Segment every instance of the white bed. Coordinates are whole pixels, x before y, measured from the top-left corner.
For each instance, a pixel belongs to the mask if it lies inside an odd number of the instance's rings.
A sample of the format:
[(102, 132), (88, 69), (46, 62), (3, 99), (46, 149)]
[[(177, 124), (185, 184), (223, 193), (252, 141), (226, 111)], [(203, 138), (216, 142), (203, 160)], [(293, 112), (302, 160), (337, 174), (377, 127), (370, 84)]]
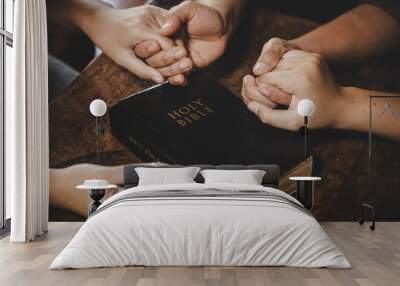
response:
[[(350, 263), (327, 235), (312, 215), (306, 210), (302, 208), (300, 203), (290, 196), (276, 189), (261, 186), (232, 184), (192, 184), (180, 184), (136, 187), (125, 190), (113, 196), (103, 203), (95, 215), (89, 218), (69, 244), (51, 264), (50, 269), (108, 267), (135, 265), (156, 266), (277, 266), (351, 268)], [(162, 196), (163, 192), (176, 191), (174, 196)], [(216, 192), (226, 192), (226, 196), (215, 195)], [(198, 193), (202, 196), (191, 196), (190, 193)], [(252, 190), (261, 196), (252, 195)]]

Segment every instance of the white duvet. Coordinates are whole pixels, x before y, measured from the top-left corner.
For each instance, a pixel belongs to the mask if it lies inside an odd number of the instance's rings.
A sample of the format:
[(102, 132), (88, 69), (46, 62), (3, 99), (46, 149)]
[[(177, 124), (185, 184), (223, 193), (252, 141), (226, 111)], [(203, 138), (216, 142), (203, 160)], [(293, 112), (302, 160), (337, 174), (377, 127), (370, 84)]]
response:
[(260, 190), (281, 196), (298, 203), (295, 199), (276, 189), (259, 186), (223, 184), (183, 184), (173, 185), (137, 187), (126, 190), (111, 197), (100, 206), (103, 210), (89, 218), (72, 240), (51, 264), (50, 269), (108, 267), (135, 265), (156, 266), (280, 266), (350, 268), (350, 264), (342, 253), (330, 239), (312, 215), (288, 204), (259, 199), (233, 198), (155, 198), (144, 200), (123, 201), (113, 204), (119, 198), (132, 192), (175, 190), (201, 190), (211, 188), (223, 191), (252, 190)]

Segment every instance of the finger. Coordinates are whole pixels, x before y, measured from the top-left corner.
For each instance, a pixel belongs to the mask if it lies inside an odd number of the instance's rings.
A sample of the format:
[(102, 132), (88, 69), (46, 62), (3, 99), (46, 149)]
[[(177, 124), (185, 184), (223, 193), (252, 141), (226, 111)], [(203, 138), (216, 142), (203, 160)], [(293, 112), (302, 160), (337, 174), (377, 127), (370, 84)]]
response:
[(160, 44), (162, 50), (165, 50), (170, 49), (176, 46), (175, 41), (169, 38), (156, 35), (154, 39), (155, 40)]
[(177, 16), (175, 15), (169, 15), (166, 20), (165, 24), (160, 28), (160, 31), (159, 31), (162, 36), (170, 36), (178, 32), (179, 28), (185, 23)]
[(244, 93), (246, 97), (246, 100), (251, 101), (256, 101), (272, 108), (276, 107), (276, 104), (271, 101), (260, 92), (258, 86), (256, 85), (256, 81), (254, 77), (250, 75), (248, 75), (244, 77), (243, 82)]
[(275, 86), (271, 85), (267, 83), (260, 83), (262, 84), (257, 84), (259, 89), (260, 93), (267, 98), (272, 102), (276, 104), (288, 106), (290, 105), (292, 98), (292, 96), (284, 92)]
[[(149, 41), (154, 41), (158, 43), (160, 45), (161, 49), (162, 50), (166, 50), (172, 48), (176, 46), (175, 41), (167, 37), (164, 37), (153, 32), (147, 31), (143, 31), (141, 35), (141, 39)], [(134, 47), (142, 42), (143, 41), (133, 42), (133, 47)]]
[(274, 109), (254, 101), (247, 105), (248, 109), (252, 112), (265, 124), (271, 125), (271, 126), (283, 129), (294, 131), (298, 130), (298, 129), (301, 124), (300, 118), (295, 110), (284, 110)]
[(301, 75), (292, 71), (271, 71), (273, 72), (269, 72), (262, 75), (257, 78), (257, 82), (261, 85), (261, 83), (263, 83), (275, 86), (280, 89), (284, 92), (288, 94), (295, 94), (296, 92), (296, 88), (297, 86), (301, 86), (301, 82), (303, 79), (303, 75)]
[(315, 54), (313, 53), (308, 52), (301, 50), (293, 50), (289, 51), (282, 56), (282, 58), (307, 58)]
[(158, 71), (165, 77), (171, 77), (180, 74), (182, 74), (192, 69), (193, 65), (192, 61), (188, 58), (185, 58), (179, 61), (174, 64), (167, 67), (159, 68)]
[(250, 74), (244, 76), (242, 82), (242, 86), (241, 95), (243, 100), (246, 104), (250, 102), (251, 101), (248, 96), (247, 94), (248, 90), (248, 86), (250, 81), (254, 80), (254, 76)]
[(250, 101), (247, 96), (244, 82), (245, 82), (246, 77), (250, 75), (246, 75), (243, 79), (242, 87), (241, 92), (242, 99), (245, 104), (247, 105)]
[(171, 49), (159, 52), (159, 53), (147, 59), (146, 62), (153, 67), (158, 68), (169, 66), (175, 63), (179, 60), (185, 57), (186, 57), (187, 53), (185, 48), (180, 47), (176, 47)]
[(158, 42), (152, 40), (148, 41), (147, 40), (138, 44), (134, 47), (134, 51), (136, 56), (142, 58), (142, 59), (146, 59), (151, 57), (155, 55), (161, 51), (161, 48)]
[(186, 77), (184, 75), (180, 74), (178, 75), (176, 75), (168, 78), (168, 82), (172, 85), (182, 86), (183, 85), (186, 83)]
[(261, 54), (253, 68), (253, 73), (257, 76), (261, 75), (274, 69), (281, 59), (284, 53), (288, 51), (288, 49), (286, 45), (286, 41), (277, 38), (273, 38), (267, 42), (264, 46)]
[(147, 65), (141, 60), (137, 58), (132, 50), (120, 53), (121, 57), (116, 59), (116, 63), (141, 78), (146, 80), (150, 80), (157, 83), (164, 83), (164, 78), (159, 71), (154, 68)]
[(251, 75), (247, 75), (243, 77), (242, 83), (242, 87), (241, 94), (243, 101), (247, 104), (251, 101), (247, 95), (247, 88), (246, 83), (254, 77)]
[(281, 60), (274, 69), (273, 71), (287, 71), (300, 67), (305, 61), (305, 59), (296, 57), (288, 58), (283, 57)]

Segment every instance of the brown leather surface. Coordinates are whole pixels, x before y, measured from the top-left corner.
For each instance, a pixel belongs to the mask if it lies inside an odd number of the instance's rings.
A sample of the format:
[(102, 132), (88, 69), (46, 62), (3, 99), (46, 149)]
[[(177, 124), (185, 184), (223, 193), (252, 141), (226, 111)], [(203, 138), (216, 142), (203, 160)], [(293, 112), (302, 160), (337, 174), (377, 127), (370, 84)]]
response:
[[(89, 112), (89, 104), (93, 99), (100, 98), (106, 101), (110, 107), (119, 100), (150, 85), (119, 67), (102, 54), (89, 65), (69, 88), (50, 105), (50, 167), (60, 167), (82, 162), (95, 162), (95, 121)], [(367, 135), (329, 131), (319, 131), (311, 133), (311, 139), (315, 161), (313, 174), (322, 176), (324, 181), (317, 185), (317, 204), (313, 213), (320, 219), (353, 219), (359, 214), (358, 203), (366, 199), (368, 156)], [(241, 87), (241, 78), (250, 71), (261, 50), (262, 44), (272, 37), (293, 38), (310, 30), (317, 25), (310, 22), (284, 15), (263, 10), (251, 12), (244, 21), (223, 58), (206, 71), (235, 93), (239, 95)], [(400, 84), (398, 78), (400, 71), (399, 56), (366, 63), (361, 67), (355, 66), (336, 68), (334, 72), (340, 83), (374, 89), (400, 91)], [(101, 163), (111, 165), (140, 162), (135, 155), (131, 153), (111, 135), (107, 116), (102, 119), (102, 126), (107, 129), (101, 139), (102, 152), (104, 152)], [(380, 190), (393, 190), (398, 171), (398, 152), (395, 143), (381, 141), (378, 157), (381, 167), (376, 174), (387, 177), (380, 184)], [(399, 202), (400, 195), (383, 193), (390, 206), (394, 195)]]

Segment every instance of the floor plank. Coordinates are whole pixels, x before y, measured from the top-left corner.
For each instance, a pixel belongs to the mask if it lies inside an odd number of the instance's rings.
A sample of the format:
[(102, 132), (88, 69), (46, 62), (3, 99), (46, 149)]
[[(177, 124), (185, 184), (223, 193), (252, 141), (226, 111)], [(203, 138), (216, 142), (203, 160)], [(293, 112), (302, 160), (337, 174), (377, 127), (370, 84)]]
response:
[(222, 285), (231, 286), (301, 285), (308, 286), (332, 285), (361, 286), (383, 286), (399, 285), (398, 278), (400, 271), (400, 222), (379, 222), (375, 231), (370, 231), (368, 225), (360, 226), (356, 223), (346, 222), (337, 222), (321, 223), (324, 229), (352, 263), (353, 268), (348, 270), (336, 269), (314, 269), (279, 267), (136, 267), (49, 271), (48, 267), (57, 254), (63, 249), (80, 227), (82, 223), (50, 223), (49, 233), (29, 244), (10, 244), (8, 238), (0, 239), (0, 286), (13, 286), (80, 285), (88, 286), (95, 285), (118, 285), (155, 286), (218, 286)]

